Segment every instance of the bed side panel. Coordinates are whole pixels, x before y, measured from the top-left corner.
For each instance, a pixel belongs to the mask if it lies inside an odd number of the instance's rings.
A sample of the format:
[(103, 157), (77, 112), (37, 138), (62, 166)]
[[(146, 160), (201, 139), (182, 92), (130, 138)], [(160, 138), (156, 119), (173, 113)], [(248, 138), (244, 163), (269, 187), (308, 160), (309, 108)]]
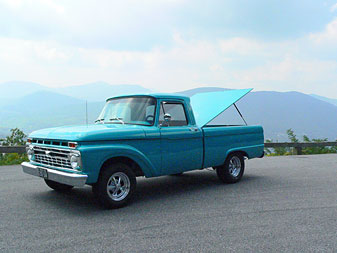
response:
[(247, 153), (249, 159), (262, 156), (264, 148), (264, 141), (263, 128), (260, 126), (220, 126), (215, 127), (203, 127), (204, 137), (205, 152), (204, 163), (204, 167), (209, 167), (222, 165), (226, 158), (227, 154), (233, 151), (243, 151)]

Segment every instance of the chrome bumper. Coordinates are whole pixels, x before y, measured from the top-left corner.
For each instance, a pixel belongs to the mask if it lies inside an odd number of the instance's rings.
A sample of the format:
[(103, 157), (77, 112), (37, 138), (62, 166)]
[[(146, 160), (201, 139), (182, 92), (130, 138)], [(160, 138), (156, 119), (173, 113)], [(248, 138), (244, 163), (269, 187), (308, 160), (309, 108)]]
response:
[(88, 176), (86, 175), (79, 174), (60, 171), (59, 171), (52, 169), (33, 165), (27, 162), (23, 162), (21, 165), (23, 169), (23, 173), (24, 172), (31, 175), (41, 177), (49, 180), (68, 185), (76, 186), (81, 187), (82, 185), (83, 187), (86, 182)]

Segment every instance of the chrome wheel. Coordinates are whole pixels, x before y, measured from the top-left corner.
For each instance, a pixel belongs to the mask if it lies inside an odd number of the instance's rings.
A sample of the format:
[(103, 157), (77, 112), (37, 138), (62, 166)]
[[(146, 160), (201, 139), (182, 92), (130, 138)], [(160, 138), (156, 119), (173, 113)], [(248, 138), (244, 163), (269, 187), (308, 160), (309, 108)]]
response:
[(234, 156), (230, 159), (229, 164), (229, 174), (234, 177), (238, 177), (239, 173), (240, 175), (241, 169), (241, 162), (239, 157), (235, 156)]
[(115, 172), (109, 179), (107, 185), (107, 191), (108, 195), (112, 200), (116, 201), (120, 201), (127, 197), (130, 191), (130, 180), (128, 176), (125, 173), (121, 172)]
[(217, 175), (222, 182), (227, 183), (236, 183), (240, 181), (244, 173), (245, 165), (244, 160), (244, 156), (240, 153), (231, 153), (233, 154), (229, 154), (225, 161), (223, 165), (215, 167)]

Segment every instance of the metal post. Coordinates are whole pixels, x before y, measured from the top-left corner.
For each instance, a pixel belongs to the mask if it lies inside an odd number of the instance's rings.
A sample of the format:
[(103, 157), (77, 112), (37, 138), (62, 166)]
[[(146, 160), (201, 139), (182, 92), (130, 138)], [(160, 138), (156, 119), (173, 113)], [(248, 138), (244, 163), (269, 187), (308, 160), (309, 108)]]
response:
[(294, 154), (297, 155), (302, 155), (302, 147), (294, 147)]

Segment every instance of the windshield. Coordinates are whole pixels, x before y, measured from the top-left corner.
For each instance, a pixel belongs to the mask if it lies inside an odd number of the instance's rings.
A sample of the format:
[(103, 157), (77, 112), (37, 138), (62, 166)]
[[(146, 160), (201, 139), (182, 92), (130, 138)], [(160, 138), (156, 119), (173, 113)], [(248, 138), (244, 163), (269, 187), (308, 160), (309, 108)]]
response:
[(147, 125), (154, 125), (154, 118), (156, 103), (156, 99), (149, 97), (127, 97), (125, 98), (118, 98), (109, 100), (104, 107), (99, 117), (95, 122), (105, 124), (124, 124)]

